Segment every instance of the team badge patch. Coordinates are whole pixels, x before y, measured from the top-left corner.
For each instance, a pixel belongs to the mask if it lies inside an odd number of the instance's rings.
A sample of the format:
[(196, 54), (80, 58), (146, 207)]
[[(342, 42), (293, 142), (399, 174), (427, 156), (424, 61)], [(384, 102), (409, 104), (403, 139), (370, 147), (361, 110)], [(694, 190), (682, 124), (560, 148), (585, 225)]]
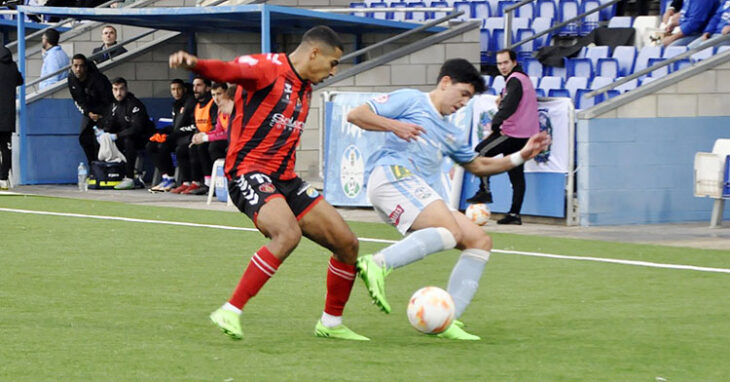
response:
[(258, 187), (260, 192), (267, 193), (271, 193), (275, 192), (275, 187), (273, 184), (269, 183), (266, 183), (262, 184)]
[(319, 192), (315, 189), (312, 187), (308, 187), (306, 191), (307, 196), (308, 196), (311, 198), (316, 198), (318, 195), (319, 197)]
[(382, 104), (386, 103), (388, 101), (389, 97), (387, 94), (383, 94), (383, 95), (378, 96), (373, 99), (374, 102)]

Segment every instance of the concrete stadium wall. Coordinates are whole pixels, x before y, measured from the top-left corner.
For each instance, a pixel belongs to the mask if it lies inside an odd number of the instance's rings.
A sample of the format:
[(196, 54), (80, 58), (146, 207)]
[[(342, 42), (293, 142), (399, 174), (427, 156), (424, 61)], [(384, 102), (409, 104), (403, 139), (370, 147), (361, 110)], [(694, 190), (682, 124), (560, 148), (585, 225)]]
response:
[[(693, 165), (695, 152), (710, 152), (717, 138), (730, 138), (730, 63), (725, 63), (683, 80), (591, 119), (579, 119), (577, 127), (578, 153), (578, 194), (580, 221), (583, 226), (600, 225), (708, 221), (711, 214), (713, 199), (693, 197)], [(730, 205), (725, 210), (725, 218), (730, 220)]]

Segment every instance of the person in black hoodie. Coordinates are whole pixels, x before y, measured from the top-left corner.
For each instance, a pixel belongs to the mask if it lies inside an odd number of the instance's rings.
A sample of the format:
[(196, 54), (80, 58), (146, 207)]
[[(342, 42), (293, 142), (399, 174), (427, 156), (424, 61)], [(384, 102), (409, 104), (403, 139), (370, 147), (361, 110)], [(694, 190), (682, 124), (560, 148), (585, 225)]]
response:
[(160, 183), (149, 190), (152, 192), (166, 192), (175, 188), (174, 167), (172, 161), (171, 155), (175, 150), (177, 143), (176, 135), (172, 133), (177, 129), (179, 131), (180, 127), (194, 125), (194, 107), (195, 101), (183, 80), (179, 79), (173, 79), (170, 84), (170, 91), (173, 98), (172, 107), (172, 117), (173, 123), (169, 126), (158, 130), (150, 139), (146, 146), (146, 151), (152, 155), (155, 166), (161, 174), (162, 178)]
[(0, 190), (8, 189), (8, 177), (11, 166), (11, 136), (15, 129), (16, 104), (15, 103), (15, 88), (23, 83), (23, 79), (16, 64), (12, 59), (12, 53), (4, 46), (0, 46)]
[(77, 107), (82, 114), (79, 139), (80, 144), (86, 155), (88, 163), (98, 160), (98, 150), (99, 146), (92, 128), (101, 124), (100, 120), (113, 101), (112, 88), (108, 78), (97, 69), (95, 64), (81, 54), (77, 54), (72, 57), (71, 72), (67, 79), (70, 93)]
[(146, 143), (154, 132), (154, 125), (149, 117), (144, 104), (127, 90), (127, 82), (122, 76), (112, 80), (112, 91), (115, 99), (106, 112), (103, 119), (103, 131), (109, 133), (115, 142), (118, 149), (126, 156), (125, 177), (121, 183), (115, 186), (115, 189), (132, 189), (136, 187), (144, 187), (144, 183), (139, 178), (135, 178), (135, 164), (138, 151), (144, 149)]

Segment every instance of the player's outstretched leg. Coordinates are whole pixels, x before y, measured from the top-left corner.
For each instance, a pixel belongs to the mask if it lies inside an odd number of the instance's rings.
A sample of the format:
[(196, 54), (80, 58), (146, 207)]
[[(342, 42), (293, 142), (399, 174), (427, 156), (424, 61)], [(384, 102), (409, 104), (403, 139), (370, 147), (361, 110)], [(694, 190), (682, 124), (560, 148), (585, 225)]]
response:
[(357, 266), (360, 276), (364, 282), (371, 297), (376, 305), (388, 314), (391, 310), (385, 296), (385, 278), (392, 269), (399, 268), (422, 259), (429, 254), (452, 248), (457, 244), (453, 235), (448, 229), (441, 227), (428, 227), (430, 228), (419, 229), (400, 241), (384, 249), (375, 255), (364, 256), (358, 259)]
[(434, 335), (439, 338), (458, 340), (480, 340), (481, 338), (475, 335), (469, 333), (462, 329), (463, 323), (457, 323), (457, 320), (453, 320), (455, 321), (444, 331)]
[(240, 320), (240, 315), (230, 310), (221, 307), (210, 314), (210, 320), (221, 329), (223, 333), (235, 340), (239, 340), (243, 338)]

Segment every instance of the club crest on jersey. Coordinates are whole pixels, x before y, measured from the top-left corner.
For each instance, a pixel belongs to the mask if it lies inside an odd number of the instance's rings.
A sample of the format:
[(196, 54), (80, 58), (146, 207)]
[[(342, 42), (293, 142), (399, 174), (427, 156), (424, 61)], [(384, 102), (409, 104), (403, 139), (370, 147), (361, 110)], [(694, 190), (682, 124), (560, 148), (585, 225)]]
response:
[(389, 98), (388, 94), (384, 94), (374, 98), (373, 101), (380, 104), (383, 104), (387, 102)]
[(259, 184), (258, 190), (264, 193), (271, 193), (275, 192), (275, 186), (271, 183), (265, 183), (260, 185)]
[(319, 192), (311, 186), (306, 189), (306, 194), (311, 198), (315, 198), (319, 196)]

